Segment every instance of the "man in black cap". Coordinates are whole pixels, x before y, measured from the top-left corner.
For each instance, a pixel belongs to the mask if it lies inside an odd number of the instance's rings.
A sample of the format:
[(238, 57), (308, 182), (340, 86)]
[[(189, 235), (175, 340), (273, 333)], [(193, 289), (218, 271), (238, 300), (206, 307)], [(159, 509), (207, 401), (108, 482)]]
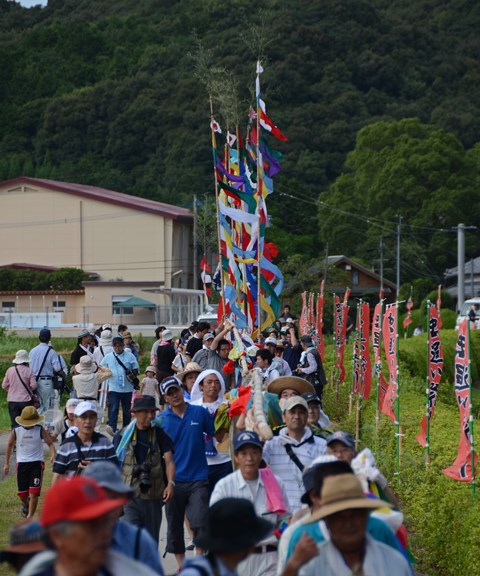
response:
[(133, 419), (130, 424), (115, 435), (114, 442), (121, 467), (122, 477), (125, 484), (134, 490), (134, 496), (124, 508), (124, 519), (132, 524), (145, 527), (158, 544), (162, 515), (163, 504), (170, 501), (174, 495), (175, 477), (175, 466), (173, 458), (173, 444), (169, 436), (158, 426), (152, 428), (152, 424), (157, 412), (155, 398), (151, 396), (138, 396), (135, 400), (131, 410)]
[(266, 520), (257, 516), (253, 504), (247, 500), (239, 498), (225, 498), (216, 503), (209, 509), (207, 521), (207, 531), (197, 538), (198, 545), (210, 552), (205, 556), (192, 558), (187, 560), (181, 573), (184, 576), (234, 576), (238, 565), (254, 551), (257, 544), (268, 536), (273, 531), (273, 525)]
[[(263, 445), (257, 433), (245, 430), (237, 434), (233, 439), (234, 459), (238, 469), (217, 482), (210, 499), (210, 506), (226, 497), (243, 498), (252, 502), (258, 515), (270, 521), (277, 527), (290, 516), (289, 512), (288, 501), (282, 481), (267, 468), (260, 469), (262, 458)], [(253, 552), (238, 568), (238, 576), (249, 576), (260, 573), (264, 576), (275, 576), (277, 572), (278, 553), (276, 537), (272, 534), (260, 542)], [(276, 501), (271, 498), (274, 492)]]

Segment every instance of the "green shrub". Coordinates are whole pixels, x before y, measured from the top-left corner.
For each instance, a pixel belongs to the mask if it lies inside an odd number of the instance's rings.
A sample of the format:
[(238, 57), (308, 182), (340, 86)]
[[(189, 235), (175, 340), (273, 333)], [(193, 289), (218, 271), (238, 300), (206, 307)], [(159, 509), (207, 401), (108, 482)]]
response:
[[(426, 335), (400, 341), (399, 351), (402, 442), (400, 475), (395, 476), (397, 450), (394, 424), (381, 413), (378, 432), (375, 424), (376, 408), (374, 384), (370, 399), (362, 401), (361, 420), (361, 447), (370, 447), (375, 454), (378, 466), (386, 475), (399, 498), (410, 538), (410, 546), (417, 563), (418, 571), (433, 576), (476, 574), (480, 549), (480, 527), (478, 507), (472, 498), (471, 485), (455, 481), (442, 473), (443, 469), (451, 465), (456, 458), (460, 431), (459, 415), (453, 391), (453, 366), (456, 337), (455, 330), (441, 330), (445, 361), (444, 376), (440, 385), (436, 408), (430, 427), (431, 463), (425, 466), (425, 451), (416, 440), (425, 408)], [(324, 395), (324, 408), (332, 419), (335, 428), (355, 433), (355, 409), (350, 415), (348, 409), (352, 366), (350, 345), (345, 354), (346, 380), (338, 389), (338, 399), (333, 385), (327, 386)], [(479, 381), (479, 361), (480, 331), (471, 334), (473, 370), (475, 381)], [(326, 358), (325, 364), (331, 369), (331, 358)], [(475, 421), (475, 429), (480, 431), (480, 427)]]

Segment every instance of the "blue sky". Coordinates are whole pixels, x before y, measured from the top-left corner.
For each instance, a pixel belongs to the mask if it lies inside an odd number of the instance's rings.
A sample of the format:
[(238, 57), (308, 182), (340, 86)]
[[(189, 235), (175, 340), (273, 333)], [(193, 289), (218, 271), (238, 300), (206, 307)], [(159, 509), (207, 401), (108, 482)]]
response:
[(17, 0), (18, 3), (25, 7), (29, 7), (41, 4), (41, 5), (45, 6), (47, 4), (47, 0)]

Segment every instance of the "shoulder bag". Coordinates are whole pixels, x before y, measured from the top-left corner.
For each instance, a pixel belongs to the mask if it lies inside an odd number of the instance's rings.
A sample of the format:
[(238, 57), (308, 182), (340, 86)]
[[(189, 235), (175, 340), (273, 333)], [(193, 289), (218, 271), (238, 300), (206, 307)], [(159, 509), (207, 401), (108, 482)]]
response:
[(114, 356), (115, 358), (119, 364), (125, 371), (126, 377), (128, 380), (133, 386), (135, 390), (139, 390), (140, 388), (139, 378), (137, 376), (132, 370), (128, 369), (118, 357), (115, 353)]
[(15, 366), (16, 373), (22, 384), (28, 393), (30, 395), (33, 406), (37, 409), (41, 406), (41, 402), (39, 396), (33, 391), (31, 389), (23, 380), (20, 374), (17, 366)]

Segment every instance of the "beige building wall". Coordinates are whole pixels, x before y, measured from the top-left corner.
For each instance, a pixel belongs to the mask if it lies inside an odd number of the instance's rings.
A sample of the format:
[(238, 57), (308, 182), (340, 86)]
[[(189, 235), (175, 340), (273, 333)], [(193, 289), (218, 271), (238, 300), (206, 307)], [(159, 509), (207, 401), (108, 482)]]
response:
[(2, 225), (0, 229), (0, 266), (17, 262), (62, 267), (79, 267), (86, 271), (99, 274), (101, 280), (135, 280), (156, 281), (169, 288), (171, 284), (171, 273), (183, 269), (184, 281), (179, 285), (178, 275), (174, 276), (174, 286), (191, 287), (192, 263), (191, 251), (184, 248), (189, 243), (182, 240), (182, 250), (173, 250), (177, 240), (174, 236), (191, 238), (191, 224), (174, 223), (170, 218), (109, 203), (52, 190), (40, 185), (24, 184), (10, 187), (5, 182), (0, 188), (0, 201), (2, 209)]

